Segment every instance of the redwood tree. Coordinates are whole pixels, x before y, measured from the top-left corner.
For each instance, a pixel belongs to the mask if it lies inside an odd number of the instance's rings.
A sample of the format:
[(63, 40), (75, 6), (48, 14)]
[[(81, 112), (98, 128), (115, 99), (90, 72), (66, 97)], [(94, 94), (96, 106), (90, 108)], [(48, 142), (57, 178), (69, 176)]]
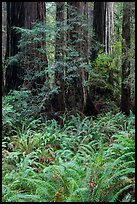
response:
[(105, 40), (104, 38), (105, 44), (105, 53), (107, 54), (111, 54), (112, 50), (113, 41), (114, 35), (114, 2), (105, 2)]
[(6, 47), (7, 35), (7, 24), (6, 26), (7, 22), (6, 17), (7, 15), (6, 2), (2, 2), (2, 94), (4, 95), (5, 77), (5, 68), (4, 63), (6, 51)]
[[(32, 22), (35, 22), (36, 20), (41, 21), (43, 21), (45, 17), (45, 2), (7, 2), (7, 44), (6, 59), (13, 56), (19, 52), (18, 43), (20, 39), (20, 35), (13, 27), (13, 26), (27, 28), (31, 28)], [(23, 71), (17, 62), (13, 62), (15, 63), (9, 64), (6, 68), (6, 77), (5, 75), (6, 81), (6, 83), (5, 90), (7, 94), (11, 89), (18, 89), (19, 85), (22, 85), (23, 81)]]
[[(23, 2), (6, 2), (7, 4), (7, 42), (6, 55), (6, 59), (9, 57), (14, 56), (19, 51), (17, 46), (20, 38), (20, 34), (17, 34), (13, 27), (14, 26), (23, 27), (24, 25), (24, 7)], [(20, 79), (21, 73), (21, 69), (19, 69), (19, 67), (18, 63), (12, 63), (6, 67), (6, 76), (5, 74), (6, 81), (6, 85), (5, 90), (7, 94), (11, 89), (17, 89), (18, 86), (22, 83)]]
[(56, 67), (55, 76), (55, 83), (58, 88), (58, 94), (56, 94), (55, 99), (54, 97), (55, 103), (52, 105), (55, 107), (53, 107), (55, 111), (65, 111), (65, 100), (64, 85), (65, 87), (64, 78), (64, 47), (65, 49), (64, 44), (65, 44), (64, 39), (64, 12), (65, 2), (56, 2), (56, 37), (55, 54)]
[(113, 39), (113, 32), (114, 34), (113, 25), (113, 6), (114, 2), (94, 2), (94, 11), (93, 24), (93, 28), (94, 36), (92, 40), (92, 45), (93, 43), (94, 47), (92, 51), (92, 59), (95, 60), (97, 56), (98, 52), (102, 46), (102, 51), (103, 49), (106, 54), (110, 54), (112, 49)]
[[(67, 15), (68, 21), (68, 26), (70, 26), (70, 29), (68, 30), (67, 37), (67, 45), (68, 49), (70, 52), (68, 56), (68, 66), (66, 71), (68, 72), (68, 77), (70, 76), (72, 77), (69, 83), (69, 86), (65, 94), (66, 95), (66, 99), (67, 109), (76, 110), (76, 109), (79, 110), (83, 111), (84, 105), (84, 98), (83, 85), (82, 68), (80, 68), (80, 62), (78, 62), (78, 59), (82, 57), (81, 54), (82, 54), (82, 50), (81, 42), (77, 40), (80, 39), (83, 43), (83, 39), (81, 33), (82, 31), (80, 15), (81, 11), (81, 3), (83, 2), (67, 2), (68, 4), (68, 11)], [(72, 55), (74, 57), (71, 57), (71, 53)]]
[(88, 27), (87, 29), (88, 23), (88, 2), (67, 2), (68, 4), (68, 14), (67, 12), (68, 26), (69, 28), (67, 34), (67, 48), (70, 53), (68, 53), (67, 58), (67, 65), (66, 69), (67, 77), (71, 76), (70, 77), (70, 80), (67, 87), (67, 90), (65, 90), (65, 100), (67, 109), (84, 113), (86, 115), (96, 115), (97, 111), (88, 92), (88, 91), (84, 85), (85, 79), (86, 81), (88, 77), (86, 68), (88, 65)]
[(130, 43), (130, 34), (131, 36), (130, 30), (130, 26), (131, 10), (130, 3), (128, 2), (124, 2), (123, 5), (123, 14), (122, 31), (122, 39), (123, 37), (122, 46), (123, 57), (122, 62), (122, 79), (121, 96), (121, 111), (127, 115), (129, 115), (130, 111), (130, 86), (128, 80), (128, 78), (130, 74), (130, 59), (129, 55)]

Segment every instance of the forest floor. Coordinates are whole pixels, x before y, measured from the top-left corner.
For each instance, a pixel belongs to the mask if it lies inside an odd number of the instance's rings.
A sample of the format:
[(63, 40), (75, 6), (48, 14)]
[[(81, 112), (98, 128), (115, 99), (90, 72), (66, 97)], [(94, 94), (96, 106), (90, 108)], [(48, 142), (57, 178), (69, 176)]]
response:
[(9, 130), (4, 132), (2, 144), (2, 198), (3, 202), (115, 202), (135, 202), (135, 116), (131, 113), (129, 117), (125, 116), (121, 113), (114, 114), (110, 112), (100, 115), (95, 118), (87, 117), (82, 120), (80, 119), (79, 115), (76, 117), (72, 116), (70, 120), (63, 118), (64, 126), (62, 129), (55, 120), (37, 119), (29, 123), (22, 122), (22, 124), (14, 126)]

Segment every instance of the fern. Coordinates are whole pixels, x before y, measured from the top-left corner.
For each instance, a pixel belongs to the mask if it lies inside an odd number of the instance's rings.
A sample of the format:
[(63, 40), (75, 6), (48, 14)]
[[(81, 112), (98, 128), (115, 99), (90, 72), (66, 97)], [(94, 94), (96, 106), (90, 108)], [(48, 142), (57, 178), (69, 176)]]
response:
[[(125, 199), (130, 200), (135, 200), (130, 192), (134, 191), (135, 161), (134, 122), (133, 124), (134, 118), (132, 114), (126, 119), (121, 113), (114, 115), (110, 112), (105, 115), (101, 115), (94, 119), (90, 118), (85, 118), (81, 121), (78, 115), (70, 120), (64, 119), (64, 128), (61, 129), (55, 120), (38, 119), (29, 124), (24, 122), (19, 126), (14, 129), (12, 137), (5, 137), (3, 140), (3, 170), (2, 174), (3, 178), (3, 202), (26, 202), (30, 200), (33, 202), (76, 202), (80, 201), (85, 202), (104, 202), (121, 201)], [(106, 139), (107, 132), (111, 138)], [(120, 126), (116, 125), (119, 120)], [(112, 131), (113, 127), (115, 127), (115, 132)], [(106, 123), (108, 128), (104, 129)]]

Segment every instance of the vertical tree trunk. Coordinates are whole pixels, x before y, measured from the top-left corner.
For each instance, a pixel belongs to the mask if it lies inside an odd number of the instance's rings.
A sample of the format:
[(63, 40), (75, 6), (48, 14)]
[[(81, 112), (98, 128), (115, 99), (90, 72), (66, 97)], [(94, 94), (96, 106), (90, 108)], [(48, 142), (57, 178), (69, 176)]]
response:
[(79, 37), (80, 35), (82, 40), (81, 42), (80, 53), (82, 56), (84, 62), (88, 62), (89, 58), (88, 53), (88, 2), (80, 2), (80, 10), (82, 19), (81, 26), (82, 27), (81, 30), (81, 36), (79, 33)]
[(112, 18), (114, 18), (113, 14), (114, 10), (113, 6), (114, 8), (114, 2), (105, 2), (105, 40), (104, 38), (105, 44), (105, 53), (107, 54), (111, 54), (112, 50), (114, 30), (114, 19)]
[[(81, 2), (81, 14), (83, 14), (83, 23), (85, 26), (83, 27), (82, 25), (82, 29), (81, 31), (82, 35), (81, 52), (82, 62), (84, 66), (85, 63), (85, 67), (88, 64), (89, 60), (89, 50), (88, 27), (88, 22), (89, 18), (88, 13), (88, 2)], [(94, 115), (95, 117), (98, 113), (98, 111), (95, 106), (93, 102), (91, 96), (93, 94), (88, 92), (90, 91), (85, 88), (83, 84), (83, 89), (84, 103), (84, 107), (83, 111), (86, 116)], [(88, 73), (83, 66), (81, 71), (82, 79), (83, 83), (86, 80), (88, 80)], [(92, 17), (91, 15), (90, 23), (92, 23)], [(92, 11), (90, 13), (92, 16)]]
[(92, 60), (93, 62), (96, 58), (98, 53), (98, 51), (100, 48), (100, 44), (104, 45), (105, 33), (105, 2), (94, 2), (94, 6), (93, 23), (93, 37), (92, 41), (93, 45), (91, 46), (93, 46), (92, 53)]
[(38, 22), (45, 22), (46, 18), (46, 13), (45, 2), (24, 2), (24, 27), (30, 29), (32, 28), (33, 23), (37, 21)]
[[(32, 22), (39, 21), (43, 21), (45, 18), (45, 2), (7, 2), (7, 41), (6, 58), (13, 56), (18, 53), (19, 49), (18, 48), (18, 43), (20, 39), (20, 34), (16, 32), (13, 28), (13, 26), (19, 27), (28, 28), (30, 29), (32, 26)], [(8, 65), (6, 69), (6, 85), (5, 89), (7, 94), (11, 89), (18, 89), (19, 86), (23, 84), (23, 71), (19, 65), (18, 63), (13, 63), (9, 65)], [(47, 58), (45, 55), (45, 60), (47, 63)]]
[(7, 24), (6, 19), (7, 11), (6, 6), (6, 2), (2, 2), (2, 60), (3, 62), (5, 58), (6, 46), (6, 31), (7, 27), (6, 29)]
[[(7, 42), (6, 55), (6, 59), (9, 57), (14, 56), (19, 51), (17, 46), (20, 38), (20, 36), (13, 28), (13, 26), (23, 27), (24, 23), (24, 11), (23, 2), (6, 2), (7, 4)], [(11, 64), (6, 67), (6, 71), (5, 75), (6, 81), (5, 92), (7, 93), (12, 89), (17, 89), (18, 86), (22, 83), (20, 77), (21, 73), (21, 69), (19, 67), (18, 63), (13, 63), (15, 64)]]
[(88, 63), (89, 56), (88, 55), (88, 27), (87, 29), (88, 21), (88, 2), (68, 2), (69, 9), (68, 10), (68, 23), (71, 27), (71, 28), (68, 32), (68, 48), (73, 50), (76, 51), (78, 56), (73, 56), (73, 58), (69, 58), (68, 62), (70, 62), (68, 69), (76, 66), (76, 71), (71, 71), (70, 74), (75, 76), (75, 74), (78, 74), (78, 77), (74, 78), (73, 79), (68, 88), (67, 93), (65, 93), (67, 108), (68, 109), (70, 110), (84, 112), (85, 115), (92, 115), (92, 114), (96, 115), (97, 113), (96, 109), (91, 99), (88, 95), (87, 90), (84, 86), (84, 81), (87, 80), (87, 73), (85, 68)]
[(106, 54), (110, 54), (112, 50), (113, 40), (114, 29), (113, 22), (113, 9), (114, 2), (94, 2), (94, 9), (93, 26), (93, 30), (94, 34), (93, 41), (94, 47), (92, 53), (92, 60), (95, 60), (97, 56), (98, 52), (102, 46), (102, 51), (103, 49)]
[[(24, 18), (24, 27), (28, 29), (32, 29), (34, 23), (40, 23), (38, 22), (45, 24), (46, 22), (46, 11), (45, 2), (24, 2), (25, 15)], [(40, 30), (37, 34), (39, 38), (41, 35), (41, 40), (42, 41), (33, 43), (33, 40), (30, 45), (27, 45), (27, 49), (29, 58), (27, 58), (27, 62), (31, 64), (34, 67), (31, 62), (35, 63), (35, 59), (38, 57), (42, 62), (43, 60), (43, 66), (42, 66), (39, 64), (33, 71), (34, 73), (38, 71), (41, 72), (44, 68), (48, 66), (48, 62), (47, 55), (44, 53), (39, 53), (37, 50), (37, 48), (41, 48), (45, 50), (46, 48), (46, 37), (45, 32), (41, 31)], [(32, 87), (31, 88), (37, 89), (37, 93), (38, 91), (37, 87), (38, 88), (42, 87), (47, 77), (47, 76), (42, 75), (44, 76), (37, 77), (37, 79), (32, 83)], [(32, 11), (30, 16), (30, 11), (30, 10), (34, 11), (33, 12)], [(30, 71), (32, 72), (31, 68)], [(34, 92), (35, 94), (35, 91)]]
[(130, 74), (130, 60), (129, 56), (130, 42), (130, 20), (131, 12), (129, 2), (124, 2), (123, 5), (123, 15), (122, 32), (122, 39), (123, 37), (122, 46), (123, 57), (122, 68), (122, 79), (121, 96), (121, 111), (127, 115), (129, 115), (130, 111), (130, 86), (128, 80), (128, 78)]
[(56, 38), (55, 55), (56, 66), (55, 79), (55, 83), (59, 88), (59, 93), (55, 95), (56, 102), (54, 103), (54, 107), (53, 107), (55, 111), (65, 111), (65, 100), (64, 85), (65, 87), (64, 80), (64, 45), (64, 10), (65, 2), (56, 2)]
[(84, 25), (81, 30), (81, 34), (78, 35), (81, 35), (82, 40), (80, 44), (80, 56), (82, 59), (81, 65), (82, 64), (84, 65), (81, 68), (82, 83), (83, 85), (82, 87), (83, 91), (84, 103), (84, 107), (85, 109), (87, 98), (87, 90), (84, 86), (84, 82), (88, 79), (88, 73), (86, 69), (85, 68), (89, 61), (89, 54), (88, 50), (89, 52), (88, 41), (88, 2), (80, 2), (81, 14), (83, 14), (82, 24)]
[(89, 5), (88, 8), (88, 51), (90, 61), (92, 58), (92, 50), (91, 46), (92, 46), (91, 42), (93, 37), (93, 7), (92, 9)]
[[(72, 76), (74, 75), (71, 82), (70, 81), (69, 86), (66, 92), (66, 101), (67, 109), (70, 110), (79, 110), (83, 111), (84, 105), (84, 100), (83, 85), (82, 72), (81, 74), (80, 64), (78, 61), (78, 60), (81, 56), (81, 51), (80, 49), (81, 45), (79, 41), (78, 41), (80, 33), (81, 33), (81, 25), (80, 14), (79, 16), (81, 9), (81, 2), (67, 2), (68, 4), (68, 17), (67, 15), (68, 21), (68, 25), (72, 27), (70, 28), (72, 29), (68, 30), (68, 34), (67, 45), (69, 50), (74, 50), (72, 51), (78, 55), (79, 56), (73, 56), (71, 59), (71, 56), (68, 60), (69, 64), (68, 70), (69, 69), (71, 68), (75, 70), (68, 73)], [(77, 77), (74, 76), (77, 75)]]
[(2, 2), (2, 95), (6, 94), (5, 93), (4, 89), (5, 85), (5, 70), (6, 72), (4, 63), (5, 59), (6, 49), (7, 33), (7, 17), (6, 19), (7, 13), (6, 2)]

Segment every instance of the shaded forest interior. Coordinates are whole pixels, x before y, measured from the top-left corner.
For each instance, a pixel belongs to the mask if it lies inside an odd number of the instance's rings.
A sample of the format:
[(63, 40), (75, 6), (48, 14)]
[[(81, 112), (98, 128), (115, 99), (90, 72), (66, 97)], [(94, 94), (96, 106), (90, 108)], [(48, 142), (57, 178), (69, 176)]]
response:
[[(93, 3), (83, 2), (55, 2), (45, 4), (41, 2), (28, 3), (18, 2), (9, 2), (3, 6), (3, 59), (6, 58), (3, 62), (3, 95), (8, 94), (11, 90), (26, 91), (29, 95), (29, 108), (36, 107), (35, 113), (44, 115), (50, 118), (56, 118), (64, 113), (79, 114), (87, 116), (91, 115), (95, 116), (100, 113), (118, 108), (128, 116), (131, 109), (134, 113), (135, 108), (134, 93), (134, 57), (129, 55), (131, 49), (134, 56), (134, 3), (127, 3), (123, 4), (124, 8), (122, 10), (122, 3), (104, 2), (97, 2)], [(30, 14), (30, 7), (33, 12)], [(7, 12), (7, 21), (6, 16), (4, 12)]]
[(2, 167), (2, 202), (128, 202), (135, 202), (135, 2), (2, 2)]

